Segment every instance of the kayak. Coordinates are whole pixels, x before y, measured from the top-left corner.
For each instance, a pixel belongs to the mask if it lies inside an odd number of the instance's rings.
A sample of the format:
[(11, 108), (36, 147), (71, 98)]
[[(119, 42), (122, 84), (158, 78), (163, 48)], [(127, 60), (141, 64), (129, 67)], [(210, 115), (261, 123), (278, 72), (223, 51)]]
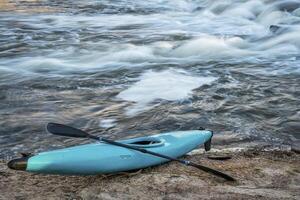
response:
[[(12, 169), (37, 173), (50, 174), (89, 175), (115, 173), (139, 169), (161, 164), (169, 161), (169, 160), (134, 150), (109, 144), (102, 142), (97, 142), (99, 143), (87, 144), (62, 149), (39, 153), (33, 156), (29, 155), (22, 158), (12, 160), (8, 163), (8, 167)], [(182, 156), (198, 147), (200, 145), (204, 144), (207, 151), (213, 134), (211, 131), (205, 130), (192, 130), (188, 131), (180, 131), (164, 133), (150, 136), (116, 141), (118, 142), (130, 145), (134, 147), (144, 148), (150, 151), (163, 154), (175, 158)]]

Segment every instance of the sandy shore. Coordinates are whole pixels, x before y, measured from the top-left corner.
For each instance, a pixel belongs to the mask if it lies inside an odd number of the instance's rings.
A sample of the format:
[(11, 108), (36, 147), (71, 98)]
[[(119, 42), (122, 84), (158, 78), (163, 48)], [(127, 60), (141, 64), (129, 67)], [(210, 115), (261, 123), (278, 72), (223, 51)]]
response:
[(236, 183), (230, 183), (190, 167), (186, 167), (174, 162), (163, 165), (142, 170), (132, 173), (125, 173), (116, 175), (82, 176), (64, 176), (31, 174), (26, 172), (12, 171), (6, 167), (6, 161), (0, 161), (0, 199), (6, 200), (11, 199), (300, 199), (300, 154), (290, 151), (284, 151), (247, 150), (240, 152), (229, 153), (232, 158), (225, 161), (211, 160), (206, 157), (217, 152), (204, 155), (198, 152), (186, 156), (187, 159), (228, 172), (238, 180)]

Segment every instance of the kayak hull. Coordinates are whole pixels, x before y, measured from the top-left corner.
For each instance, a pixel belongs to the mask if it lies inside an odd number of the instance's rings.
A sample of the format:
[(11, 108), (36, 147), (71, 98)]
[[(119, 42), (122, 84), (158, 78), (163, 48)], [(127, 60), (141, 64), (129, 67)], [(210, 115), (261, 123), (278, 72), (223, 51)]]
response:
[[(133, 150), (100, 142), (99, 143), (82, 145), (63, 149), (40, 153), (28, 159), (27, 164), (26, 171), (38, 173), (53, 174), (88, 175), (114, 173), (139, 169), (161, 164), (168, 161), (165, 159)], [(151, 136), (117, 141), (119, 142), (131, 145), (137, 147), (145, 148), (149, 151), (159, 153), (176, 158), (181, 156), (191, 151), (200, 145), (210, 140), (213, 132), (204, 130), (194, 130), (192, 131), (182, 131), (159, 134)]]

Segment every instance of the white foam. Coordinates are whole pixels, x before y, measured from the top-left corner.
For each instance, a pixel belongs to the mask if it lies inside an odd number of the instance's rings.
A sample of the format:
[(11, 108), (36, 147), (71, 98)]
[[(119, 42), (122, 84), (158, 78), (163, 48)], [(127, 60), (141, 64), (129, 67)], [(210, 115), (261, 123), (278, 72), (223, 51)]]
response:
[(251, 52), (243, 49), (239, 49), (238, 46), (242, 46), (246, 44), (245, 43), (242, 39), (238, 37), (228, 38), (219, 38), (214, 36), (210, 36), (208, 35), (198, 38), (199, 39), (189, 41), (186, 43), (173, 50), (172, 54), (177, 57), (188, 57), (195, 56), (203, 58), (216, 58), (237, 57), (243, 55), (251, 54)]
[(117, 97), (127, 101), (130, 101), (136, 103), (126, 111), (128, 115), (133, 115), (140, 112), (151, 108), (154, 105), (149, 105), (152, 101), (159, 99), (174, 101), (183, 100), (189, 98), (192, 93), (192, 90), (201, 86), (205, 84), (210, 84), (217, 79), (211, 76), (196, 77), (191, 75), (187, 72), (182, 70), (173, 70), (169, 69), (164, 71), (157, 72), (150, 70), (141, 75), (140, 80), (133, 85), (127, 89), (121, 92)]
[[(153, 0), (141, 2), (131, 2), (134, 6), (141, 7), (157, 8), (157, 12), (144, 15), (125, 13), (119, 15), (111, 14), (82, 15), (54, 14), (43, 14), (36, 16), (23, 16), (21, 24), (46, 31), (60, 42), (55, 41), (51, 42), (42, 39), (36, 40), (33, 34), (25, 34), (26, 42), (33, 45), (33, 53), (28, 46), (29, 53), (26, 57), (19, 56), (0, 59), (0, 65), (4, 67), (14, 66), (15, 70), (25, 70), (38, 73), (47, 70), (52, 70), (58, 73), (68, 70), (79, 70), (114, 69), (125, 66), (129, 68), (139, 66), (143, 67), (145, 63), (163, 64), (172, 62), (177, 64), (211, 60), (216, 61), (230, 59), (240, 60), (254, 57), (253, 61), (264, 59), (274, 58), (293, 57), (300, 52), (299, 32), (300, 28), (299, 24), (300, 8), (290, 12), (279, 9), (278, 5), (286, 2), (277, 2), (262, 0), (240, 1), (233, 0), (217, 1), (200, 0), (196, 1), (182, 0), (178, 1), (168, 0)], [(278, 25), (285, 30), (277, 34), (270, 32), (270, 25)], [(41, 49), (41, 54), (34, 51), (41, 45), (49, 46), (48, 50)], [(61, 30), (67, 32), (56, 38), (55, 30)], [(8, 29), (6, 35), (13, 34), (12, 30)], [(62, 43), (61, 48), (51, 47)], [(280, 51), (284, 48), (288, 51)]]
[(260, 1), (254, 0), (243, 3), (240, 3), (235, 6), (232, 6), (232, 8), (227, 9), (221, 14), (224, 15), (231, 16), (240, 17), (248, 19), (254, 19), (256, 14), (260, 11), (261, 11), (264, 6), (262, 2)]
[(148, 47), (142, 46), (131, 45), (127, 45), (121, 50), (116, 50), (116, 51), (106, 55), (102, 57), (101, 58), (102, 61), (111, 61), (136, 62), (141, 62), (146, 60), (153, 59), (154, 57), (152, 54), (152, 49)]
[(298, 31), (291, 32), (284, 34), (278, 36), (268, 40), (259, 45), (259, 48), (264, 50), (265, 49), (270, 49), (275, 48), (279, 45), (285, 44), (283, 45), (289, 46), (293, 45), (299, 48), (300, 48), (300, 30), (296, 30)]
[(110, 128), (116, 126), (116, 119), (102, 119), (101, 121), (100, 119), (99, 126), (105, 128)]

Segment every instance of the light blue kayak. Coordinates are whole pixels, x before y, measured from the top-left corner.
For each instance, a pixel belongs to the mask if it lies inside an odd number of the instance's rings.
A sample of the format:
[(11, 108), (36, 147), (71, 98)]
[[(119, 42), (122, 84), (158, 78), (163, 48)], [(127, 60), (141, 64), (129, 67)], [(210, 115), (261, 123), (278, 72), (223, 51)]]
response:
[[(7, 165), (11, 168), (30, 172), (50, 174), (61, 174), (84, 175), (101, 174), (114, 173), (139, 169), (161, 164), (168, 161), (166, 159), (143, 153), (133, 150), (100, 142), (99, 143), (89, 144), (40, 153), (36, 155), (13, 160)], [(150, 151), (163, 154), (175, 158), (182, 156), (210, 140), (213, 132), (205, 130), (193, 130), (191, 131), (180, 131), (154, 135), (147, 137), (142, 137), (125, 140), (120, 140), (117, 142), (128, 144), (136, 147), (145, 148)]]

